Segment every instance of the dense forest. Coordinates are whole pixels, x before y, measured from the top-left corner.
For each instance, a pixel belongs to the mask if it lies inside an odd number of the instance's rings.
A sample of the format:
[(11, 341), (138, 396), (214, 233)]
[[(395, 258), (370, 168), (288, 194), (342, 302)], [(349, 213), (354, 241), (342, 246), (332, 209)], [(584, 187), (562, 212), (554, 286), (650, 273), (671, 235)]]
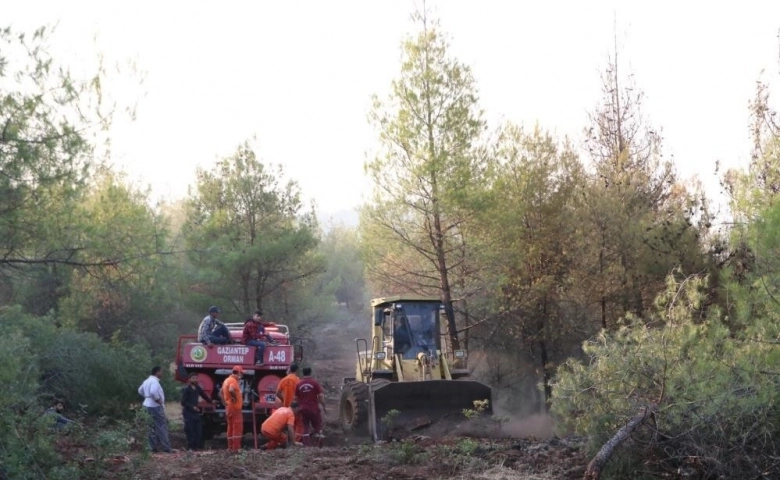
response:
[(730, 210), (729, 229), (716, 228), (710, 202), (697, 182), (679, 177), (665, 153), (660, 130), (643, 112), (643, 90), (612, 53), (581, 138), (559, 138), (541, 125), (488, 125), (480, 108), (478, 88), (470, 67), (452, 56), (447, 37), (436, 21), (420, 13), (417, 31), (403, 42), (403, 59), (388, 94), (375, 96), (370, 120), (377, 131), (377, 153), (365, 163), (374, 196), (360, 209), (360, 226), (322, 225), (295, 181), (283, 182), (283, 166), (266, 163), (248, 140), (209, 170), (200, 170), (187, 198), (171, 204), (152, 204), (147, 192), (131, 185), (99, 155), (100, 139), (110, 135), (112, 120), (123, 111), (102, 88), (105, 71), (79, 79), (47, 52), (51, 32), (0, 30), (0, 325), (0, 377), (7, 389), (0, 402), (0, 478), (75, 478), (89, 472), (63, 460), (54, 448), (42, 411), (56, 398), (64, 400), (73, 414), (94, 422), (83, 439), (104, 457), (122, 449), (128, 430), (143, 428), (136, 389), (153, 364), (170, 364), (179, 333), (193, 333), (210, 304), (220, 304), (228, 321), (241, 321), (257, 307), (306, 336), (337, 317), (339, 305), (360, 313), (371, 296), (413, 292), (443, 299), (450, 343), (468, 348), (474, 375), (495, 388), (498, 403), (513, 415), (550, 414), (562, 431), (588, 435), (595, 452), (629, 421), (633, 448), (622, 449), (609, 468), (618, 477), (639, 467), (654, 472), (678, 471), (692, 462), (713, 478), (768, 478), (779, 474), (780, 370), (780, 205), (780, 129), (767, 86), (761, 82), (751, 103), (753, 147), (749, 168), (721, 175)]

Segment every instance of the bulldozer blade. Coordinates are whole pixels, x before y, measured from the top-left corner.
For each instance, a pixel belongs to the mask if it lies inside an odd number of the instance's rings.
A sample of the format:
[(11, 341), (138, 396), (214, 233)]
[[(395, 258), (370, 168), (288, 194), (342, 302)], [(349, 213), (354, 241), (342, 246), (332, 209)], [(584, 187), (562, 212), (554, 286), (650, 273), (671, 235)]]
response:
[[(463, 409), (475, 409), (474, 400), (489, 400), (483, 413), (492, 413), (492, 393), (490, 387), (479, 382), (462, 380), (427, 380), (423, 381), (391, 382), (372, 386), (369, 398), (369, 432), (375, 441), (390, 431), (408, 431), (420, 429), (438, 421), (444, 417), (450, 417), (456, 420), (465, 420)], [(387, 415), (393, 410), (398, 411)]]

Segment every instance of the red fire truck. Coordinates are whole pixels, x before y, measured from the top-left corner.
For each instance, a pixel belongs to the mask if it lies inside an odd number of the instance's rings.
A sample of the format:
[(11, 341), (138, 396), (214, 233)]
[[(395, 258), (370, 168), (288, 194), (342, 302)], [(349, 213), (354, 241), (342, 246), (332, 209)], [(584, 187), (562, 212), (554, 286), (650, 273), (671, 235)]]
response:
[(200, 406), (203, 412), (203, 431), (205, 439), (210, 439), (217, 433), (226, 431), (225, 407), (219, 400), (219, 392), (223, 382), (232, 372), (234, 365), (241, 365), (244, 370), (244, 376), (241, 382), (245, 431), (253, 431), (256, 445), (260, 425), (270, 414), (273, 409), (278, 407), (275, 394), (280, 380), (286, 375), (286, 371), (290, 364), (302, 361), (302, 342), (291, 339), (287, 325), (273, 323), (264, 323), (266, 332), (277, 344), (267, 344), (264, 354), (264, 365), (256, 366), (254, 360), (256, 347), (240, 344), (244, 323), (226, 323), (235, 343), (224, 345), (205, 345), (197, 341), (197, 335), (183, 335), (179, 338), (176, 356), (176, 380), (184, 383), (188, 382), (190, 373), (197, 372), (199, 384), (210, 397), (218, 401), (217, 405), (209, 404), (201, 399)]

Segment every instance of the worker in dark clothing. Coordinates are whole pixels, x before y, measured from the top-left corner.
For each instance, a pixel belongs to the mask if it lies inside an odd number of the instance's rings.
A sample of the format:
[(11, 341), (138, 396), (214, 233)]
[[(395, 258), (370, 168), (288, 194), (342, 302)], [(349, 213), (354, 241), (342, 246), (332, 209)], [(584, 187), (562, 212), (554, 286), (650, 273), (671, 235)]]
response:
[[(312, 372), (312, 368), (307, 366), (302, 369), (303, 377), (296, 386), (295, 396), (300, 406), (299, 409), (300, 416), (304, 427), (304, 432), (310, 425), (312, 435), (321, 438), (322, 434), (322, 413), (326, 411), (324, 392), (320, 384), (311, 376)], [(322, 408), (322, 412), (320, 410), (320, 405)]]
[(191, 373), (189, 377), (189, 384), (182, 388), (181, 399), (182, 412), (185, 426), (185, 433), (189, 450), (203, 449), (204, 445), (202, 430), (202, 423), (201, 410), (198, 406), (199, 401), (199, 397), (210, 403), (216, 403), (203, 390), (198, 383), (198, 373)]
[(61, 430), (68, 425), (74, 423), (74, 421), (65, 417), (62, 413), (64, 409), (63, 401), (55, 400), (50, 408), (45, 411), (45, 414), (54, 418), (54, 428), (57, 430)]

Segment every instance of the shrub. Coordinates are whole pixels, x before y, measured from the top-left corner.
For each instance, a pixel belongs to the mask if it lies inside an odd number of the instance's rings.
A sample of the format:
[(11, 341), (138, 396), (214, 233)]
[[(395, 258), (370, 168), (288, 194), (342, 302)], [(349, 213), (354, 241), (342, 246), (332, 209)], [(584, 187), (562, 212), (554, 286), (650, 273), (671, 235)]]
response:
[[(152, 361), (148, 352), (141, 348), (130, 348), (117, 342), (110, 344), (101, 341), (95, 335), (57, 328), (50, 317), (41, 318), (24, 315), (19, 307), (2, 307), (0, 311), (0, 324), (4, 325), (4, 335), (0, 336), (0, 381), (5, 389), (0, 398), (0, 469), (0, 478), (29, 479), (56, 479), (101, 478), (107, 464), (101, 459), (127, 449), (129, 437), (140, 437), (136, 412), (130, 408), (132, 403), (138, 403), (137, 387), (147, 375)], [(62, 399), (71, 407), (68, 416), (75, 416), (88, 425), (76, 424), (68, 425), (64, 433), (52, 429), (52, 418), (42, 414), (54, 398)], [(77, 461), (87, 456), (97, 460), (86, 465), (79, 465)]]
[(707, 476), (731, 478), (757, 478), (775, 464), (778, 453), (779, 429), (780, 372), (770, 369), (778, 347), (762, 340), (756, 332), (768, 333), (767, 328), (778, 330), (773, 319), (753, 318), (754, 328), (746, 329), (739, 335), (732, 332), (717, 308), (704, 313), (706, 277), (689, 278), (679, 282), (670, 275), (666, 292), (659, 297), (652, 322), (647, 324), (630, 317), (615, 333), (604, 332), (583, 346), (590, 362), (568, 361), (560, 368), (553, 388), (554, 398), (553, 412), (560, 422), (590, 436), (595, 448), (601, 445), (642, 408), (653, 405), (658, 407), (650, 422), (636, 431), (632, 437), (634, 449), (622, 451), (623, 458), (615, 464), (629, 465), (638, 459), (652, 465), (660, 472), (695, 470)]
[(35, 367), (38, 376), (37, 397), (46, 402), (56, 397), (65, 400), (68, 405), (87, 415), (105, 415), (118, 419), (131, 417), (130, 404), (139, 400), (137, 388), (148, 375), (153, 362), (149, 351), (142, 347), (129, 347), (117, 341), (110, 343), (103, 342), (94, 334), (56, 327), (52, 317), (33, 317), (22, 314), (20, 308), (9, 308), (0, 309), (0, 321), (10, 329), (18, 331), (27, 343), (30, 356), (29, 363)]

